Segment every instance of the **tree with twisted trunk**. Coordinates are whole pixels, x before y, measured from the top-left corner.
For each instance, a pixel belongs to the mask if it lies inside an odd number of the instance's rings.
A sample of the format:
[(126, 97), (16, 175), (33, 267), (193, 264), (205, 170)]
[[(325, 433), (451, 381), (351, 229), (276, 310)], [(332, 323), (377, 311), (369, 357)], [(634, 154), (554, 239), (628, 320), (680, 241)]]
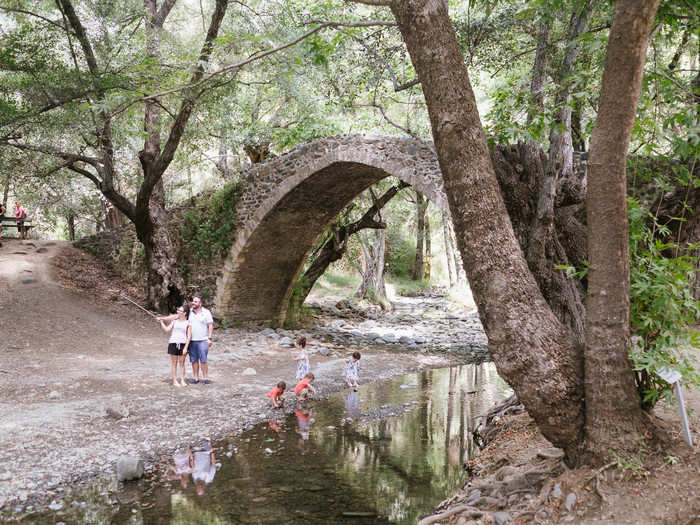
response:
[[(612, 177), (610, 194), (598, 204), (606, 214), (595, 219), (606, 223), (606, 232), (589, 225), (590, 262), (597, 267), (597, 282), (589, 293), (585, 348), (552, 311), (527, 265), (502, 197), (466, 68), (443, 0), (377, 0), (369, 3), (391, 7), (422, 86), (428, 108), (432, 132), (464, 265), (489, 341), (489, 348), (500, 374), (509, 382), (547, 439), (564, 450), (569, 463), (604, 461), (611, 449), (624, 449), (643, 436), (639, 423), (643, 417), (639, 400), (627, 397), (635, 386), (627, 353), (629, 297), (624, 286), (628, 286), (626, 238), (625, 202), (618, 197), (621, 187), (624, 196), (625, 157), (638, 98), (648, 36), (659, 1), (621, 0), (618, 4), (610, 36), (597, 128), (596, 144), (603, 139), (612, 145), (604, 152), (596, 145), (590, 157), (600, 168), (591, 173), (593, 188), (606, 187), (605, 177)], [(609, 291), (622, 295), (612, 302), (606, 288), (613, 279), (618, 284)], [(600, 197), (595, 188), (589, 195), (589, 202)], [(608, 239), (614, 239), (614, 248), (605, 248)], [(606, 100), (614, 100), (616, 110), (609, 108)], [(609, 127), (615, 121), (622, 130)], [(605, 324), (609, 316), (613, 316), (613, 323)]]

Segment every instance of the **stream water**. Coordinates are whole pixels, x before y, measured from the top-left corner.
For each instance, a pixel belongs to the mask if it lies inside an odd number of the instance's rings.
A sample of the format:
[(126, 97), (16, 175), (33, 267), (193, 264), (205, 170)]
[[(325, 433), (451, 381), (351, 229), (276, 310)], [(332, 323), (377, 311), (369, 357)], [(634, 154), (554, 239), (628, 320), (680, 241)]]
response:
[(462, 465), (476, 453), (472, 437), (478, 415), (511, 394), (491, 363), (465, 365), (401, 376), (386, 382), (361, 386), (358, 392), (345, 391), (259, 425), (241, 435), (210, 445), (204, 442), (191, 445), (196, 474), (175, 475), (175, 467), (134, 484), (96, 486), (61, 503), (62, 508), (25, 517), (28, 523), (219, 524), (398, 523), (412, 524), (463, 485), (467, 475)]

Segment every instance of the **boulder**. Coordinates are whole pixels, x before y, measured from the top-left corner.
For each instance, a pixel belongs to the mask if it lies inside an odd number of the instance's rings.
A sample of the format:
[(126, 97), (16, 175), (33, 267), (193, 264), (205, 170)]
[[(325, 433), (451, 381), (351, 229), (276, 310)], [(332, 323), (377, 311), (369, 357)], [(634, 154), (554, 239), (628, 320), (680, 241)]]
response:
[(144, 473), (144, 461), (139, 458), (131, 456), (122, 456), (117, 460), (116, 469), (116, 476), (119, 481), (126, 481), (140, 479)]

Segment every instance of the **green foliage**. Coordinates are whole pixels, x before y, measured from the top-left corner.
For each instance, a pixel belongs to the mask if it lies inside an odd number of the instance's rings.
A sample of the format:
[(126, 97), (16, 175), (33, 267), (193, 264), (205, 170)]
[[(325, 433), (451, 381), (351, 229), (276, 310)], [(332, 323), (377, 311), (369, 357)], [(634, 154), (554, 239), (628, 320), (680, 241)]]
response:
[(403, 296), (413, 296), (420, 295), (431, 287), (431, 283), (424, 280), (413, 280), (409, 278), (403, 279), (392, 279), (390, 284), (394, 287), (396, 294)]
[(387, 248), (385, 256), (385, 269), (387, 274), (400, 279), (404, 278), (409, 280), (415, 260), (416, 249), (415, 242), (415, 235), (410, 237), (400, 230), (390, 231), (388, 237)]
[(670, 396), (672, 387), (658, 376), (658, 371), (664, 367), (674, 369), (681, 373), (684, 381), (700, 387), (700, 376), (690, 360), (680, 349), (688, 345), (696, 350), (700, 348), (700, 334), (693, 326), (700, 316), (700, 302), (694, 299), (692, 292), (693, 284), (696, 277), (695, 259), (686, 253), (698, 248), (700, 244), (688, 247), (685, 253), (675, 243), (668, 241), (669, 230), (635, 200), (631, 198), (627, 201), (630, 224), (630, 324), (635, 343), (630, 351), (637, 377), (637, 384), (645, 407), (650, 408), (661, 398)]
[(236, 180), (228, 183), (221, 189), (212, 194), (210, 198), (199, 203), (186, 212), (180, 234), (182, 247), (192, 253), (193, 257), (206, 262), (225, 254), (231, 245), (235, 228), (234, 208), (240, 194), (241, 186)]

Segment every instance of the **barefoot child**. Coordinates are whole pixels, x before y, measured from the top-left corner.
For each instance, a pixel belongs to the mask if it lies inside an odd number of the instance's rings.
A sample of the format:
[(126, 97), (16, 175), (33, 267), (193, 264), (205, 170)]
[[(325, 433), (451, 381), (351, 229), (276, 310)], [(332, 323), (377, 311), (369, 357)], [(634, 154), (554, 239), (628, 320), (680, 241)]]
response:
[(313, 373), (309, 372), (298, 383), (294, 389), (294, 393), (302, 400), (307, 400), (311, 393), (316, 393), (316, 389), (310, 384), (314, 381), (315, 377)]
[(296, 380), (301, 381), (310, 371), (310, 365), (308, 355), (306, 351), (306, 344), (307, 340), (304, 336), (300, 336), (296, 338), (295, 344), (295, 348), (299, 350), (299, 352), (295, 358), (297, 363)]
[(280, 381), (276, 386), (267, 393), (267, 397), (271, 399), (271, 403), (273, 408), (277, 408), (284, 407), (285, 401), (283, 395), (286, 389), (286, 384), (284, 381)]
[(357, 352), (353, 352), (351, 357), (345, 359), (345, 369), (344, 373), (346, 382), (348, 386), (352, 388), (356, 391), (358, 386), (359, 378), (358, 372), (359, 368), (359, 361), (361, 357), (361, 353)]

